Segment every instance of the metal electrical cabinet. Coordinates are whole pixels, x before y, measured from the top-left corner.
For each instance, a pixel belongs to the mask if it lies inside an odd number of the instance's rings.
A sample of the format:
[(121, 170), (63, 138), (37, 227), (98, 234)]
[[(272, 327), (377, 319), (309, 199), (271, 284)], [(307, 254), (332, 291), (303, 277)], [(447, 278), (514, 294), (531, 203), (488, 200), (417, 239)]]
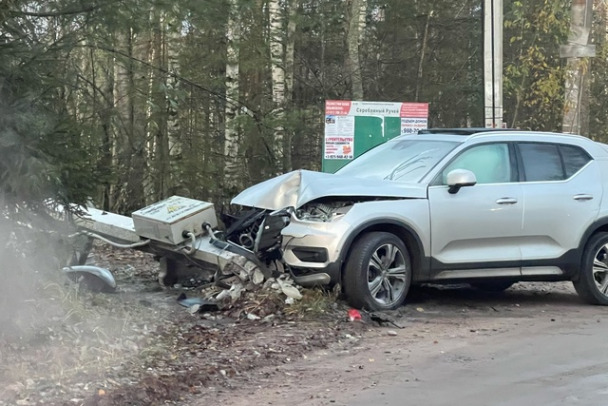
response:
[(165, 200), (158, 202), (132, 213), (132, 217), (135, 231), (139, 236), (162, 242), (176, 245), (188, 239), (187, 234), (191, 233), (195, 236), (204, 233), (203, 224), (208, 223), (212, 228), (217, 226), (217, 220), (213, 204), (183, 197), (177, 196), (173, 196)]

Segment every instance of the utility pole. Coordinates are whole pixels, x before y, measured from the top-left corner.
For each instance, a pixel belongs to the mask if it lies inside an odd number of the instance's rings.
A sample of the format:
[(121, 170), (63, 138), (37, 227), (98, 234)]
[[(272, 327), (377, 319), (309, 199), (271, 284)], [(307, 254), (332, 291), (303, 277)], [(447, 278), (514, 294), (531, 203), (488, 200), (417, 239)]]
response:
[(483, 22), (484, 44), (483, 48), (484, 58), (484, 117), (485, 127), (496, 128), (501, 128), (503, 124), (503, 11), (503, 0), (483, 0), (483, 10), (484, 18)]
[(564, 133), (580, 134), (583, 127), (584, 118), (588, 115), (583, 113), (583, 101), (588, 95), (587, 86), (588, 58), (595, 56), (595, 46), (589, 43), (592, 20), (593, 0), (573, 0), (571, 11), (570, 33), (566, 45), (560, 46), (560, 57), (567, 58), (564, 110), (562, 129)]

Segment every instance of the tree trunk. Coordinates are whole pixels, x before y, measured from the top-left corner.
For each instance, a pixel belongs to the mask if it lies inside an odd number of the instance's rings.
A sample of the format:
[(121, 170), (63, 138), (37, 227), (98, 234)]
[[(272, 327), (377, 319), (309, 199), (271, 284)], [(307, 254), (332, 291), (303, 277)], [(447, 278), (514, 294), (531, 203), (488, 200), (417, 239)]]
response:
[(126, 58), (116, 58), (114, 62), (114, 106), (116, 113), (116, 121), (112, 124), (116, 135), (114, 159), (115, 157), (115, 168), (120, 175), (115, 196), (115, 203), (120, 212), (125, 212), (138, 208), (144, 202), (141, 178), (142, 174), (137, 174), (134, 165), (134, 134), (135, 130), (134, 115), (134, 102), (132, 97), (134, 93), (133, 74), (133, 44), (132, 31), (128, 28), (117, 34), (116, 47), (125, 54)]
[(122, 96), (125, 100), (124, 110), (121, 115), (124, 122), (128, 143), (128, 155), (129, 165), (127, 168), (127, 181), (126, 192), (129, 200), (128, 204), (130, 209), (135, 209), (143, 207), (146, 203), (142, 179), (146, 177), (146, 169), (145, 142), (142, 138), (137, 125), (135, 99), (136, 92), (134, 56), (134, 36), (133, 31), (130, 27), (127, 31), (127, 52), (130, 58), (125, 61), (125, 75), (124, 79), (125, 94)]
[(280, 0), (269, 0), (270, 46), (270, 51), (272, 86), (273, 114), (275, 118), (273, 153), (273, 162), (275, 162), (277, 175), (284, 171), (284, 160), (285, 152), (284, 148), (285, 132), (284, 124), (285, 88), (285, 78), (283, 40), (283, 21), (284, 23), (283, 11), (280, 4)]
[(224, 170), (224, 191), (231, 193), (241, 188), (241, 184), (239, 174), (242, 169), (239, 157), (240, 149), (240, 144), (239, 133), (236, 119), (239, 112), (239, 57), (240, 35), (240, 24), (236, 0), (231, 0), (229, 15), (226, 28), (226, 34), (227, 44), (226, 53), (225, 96), (226, 100), (225, 105), (224, 152), (225, 159)]
[(346, 40), (347, 50), (346, 71), (350, 79), (351, 87), (351, 96), (353, 100), (363, 100), (364, 95), (359, 52), (360, 18), (362, 0), (349, 0), (347, 3), (348, 8), (347, 17), (347, 27)]
[(422, 86), (423, 72), (423, 67), (426, 51), (428, 40), (428, 34), (431, 17), (433, 13), (431, 9), (427, 15), (423, 36), (422, 41), (420, 56), (417, 73), (416, 87), (415, 94), (415, 101), (418, 102), (420, 101), (420, 94)]
[[(588, 109), (584, 108), (588, 105), (588, 70), (589, 60), (585, 58), (575, 57), (567, 53), (561, 55), (568, 57), (566, 71), (565, 98), (562, 131), (568, 133), (581, 134), (583, 129), (588, 130)], [(568, 46), (572, 48), (583, 49), (589, 42), (592, 18), (592, 0), (575, 0), (572, 2), (570, 34), (568, 40)]]
[(166, 57), (164, 53), (165, 30), (163, 16), (153, 11), (151, 15), (151, 26), (152, 26), (149, 57), (150, 69), (148, 95), (147, 124), (146, 136), (148, 147), (148, 158), (152, 171), (151, 190), (147, 193), (148, 203), (166, 198), (169, 185), (168, 179), (170, 165), (169, 158), (169, 144), (167, 132), (166, 101)]
[[(293, 104), (294, 88), (293, 90), (294, 80), (294, 65), (295, 44), (297, 24), (296, 21), (297, 11), (299, 7), (299, 0), (289, 0), (288, 5), (288, 15), (289, 20), (287, 26), (287, 34), (285, 50), (285, 59), (284, 63), (285, 69), (285, 106), (292, 108)], [(293, 133), (286, 132), (284, 146), (284, 171), (288, 172), (293, 170), (292, 155), (292, 147)]]
[(167, 132), (168, 152), (170, 160), (172, 164), (167, 175), (170, 189), (180, 182), (182, 168), (177, 165), (180, 161), (182, 153), (182, 130), (180, 127), (179, 112), (183, 110), (179, 107), (180, 101), (178, 94), (180, 90), (180, 83), (178, 79), (180, 69), (179, 64), (179, 55), (181, 40), (178, 32), (165, 23), (165, 40), (163, 43), (165, 60), (164, 62), (168, 72), (166, 79), (166, 85), (167, 91), (165, 107), (167, 120)]

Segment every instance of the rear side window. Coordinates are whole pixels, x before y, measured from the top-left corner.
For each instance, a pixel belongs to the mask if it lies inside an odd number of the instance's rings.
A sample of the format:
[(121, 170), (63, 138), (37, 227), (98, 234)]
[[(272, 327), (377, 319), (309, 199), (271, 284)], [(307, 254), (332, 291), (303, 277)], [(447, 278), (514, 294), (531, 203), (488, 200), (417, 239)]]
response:
[(543, 143), (520, 143), (518, 146), (523, 165), (523, 169), (524, 181), (557, 181), (567, 179), (577, 172), (591, 160), (590, 156), (583, 150), (575, 146)]
[(577, 172), (591, 160), (590, 156), (586, 152), (580, 148), (574, 146), (564, 145), (560, 145), (560, 151), (562, 155), (564, 163), (566, 176), (568, 178), (575, 174)]

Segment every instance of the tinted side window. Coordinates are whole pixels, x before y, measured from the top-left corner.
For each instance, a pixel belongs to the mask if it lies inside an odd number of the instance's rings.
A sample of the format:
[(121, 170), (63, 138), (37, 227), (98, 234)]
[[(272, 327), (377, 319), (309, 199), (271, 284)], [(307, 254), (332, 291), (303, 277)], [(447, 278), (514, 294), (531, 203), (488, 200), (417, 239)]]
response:
[(522, 143), (518, 145), (523, 164), (524, 181), (549, 181), (562, 180), (566, 178), (563, 167), (561, 157), (559, 151), (558, 146), (554, 144), (534, 143)]
[(455, 169), (466, 169), (471, 171), (476, 175), (477, 183), (503, 183), (511, 181), (511, 170), (509, 149), (507, 144), (501, 143), (493, 143), (474, 146), (458, 155), (442, 172), (442, 183), (446, 184), (447, 173)]
[(583, 150), (578, 147), (567, 145), (560, 145), (560, 150), (563, 159), (566, 176), (568, 178), (575, 174), (577, 172), (591, 160), (590, 156)]

